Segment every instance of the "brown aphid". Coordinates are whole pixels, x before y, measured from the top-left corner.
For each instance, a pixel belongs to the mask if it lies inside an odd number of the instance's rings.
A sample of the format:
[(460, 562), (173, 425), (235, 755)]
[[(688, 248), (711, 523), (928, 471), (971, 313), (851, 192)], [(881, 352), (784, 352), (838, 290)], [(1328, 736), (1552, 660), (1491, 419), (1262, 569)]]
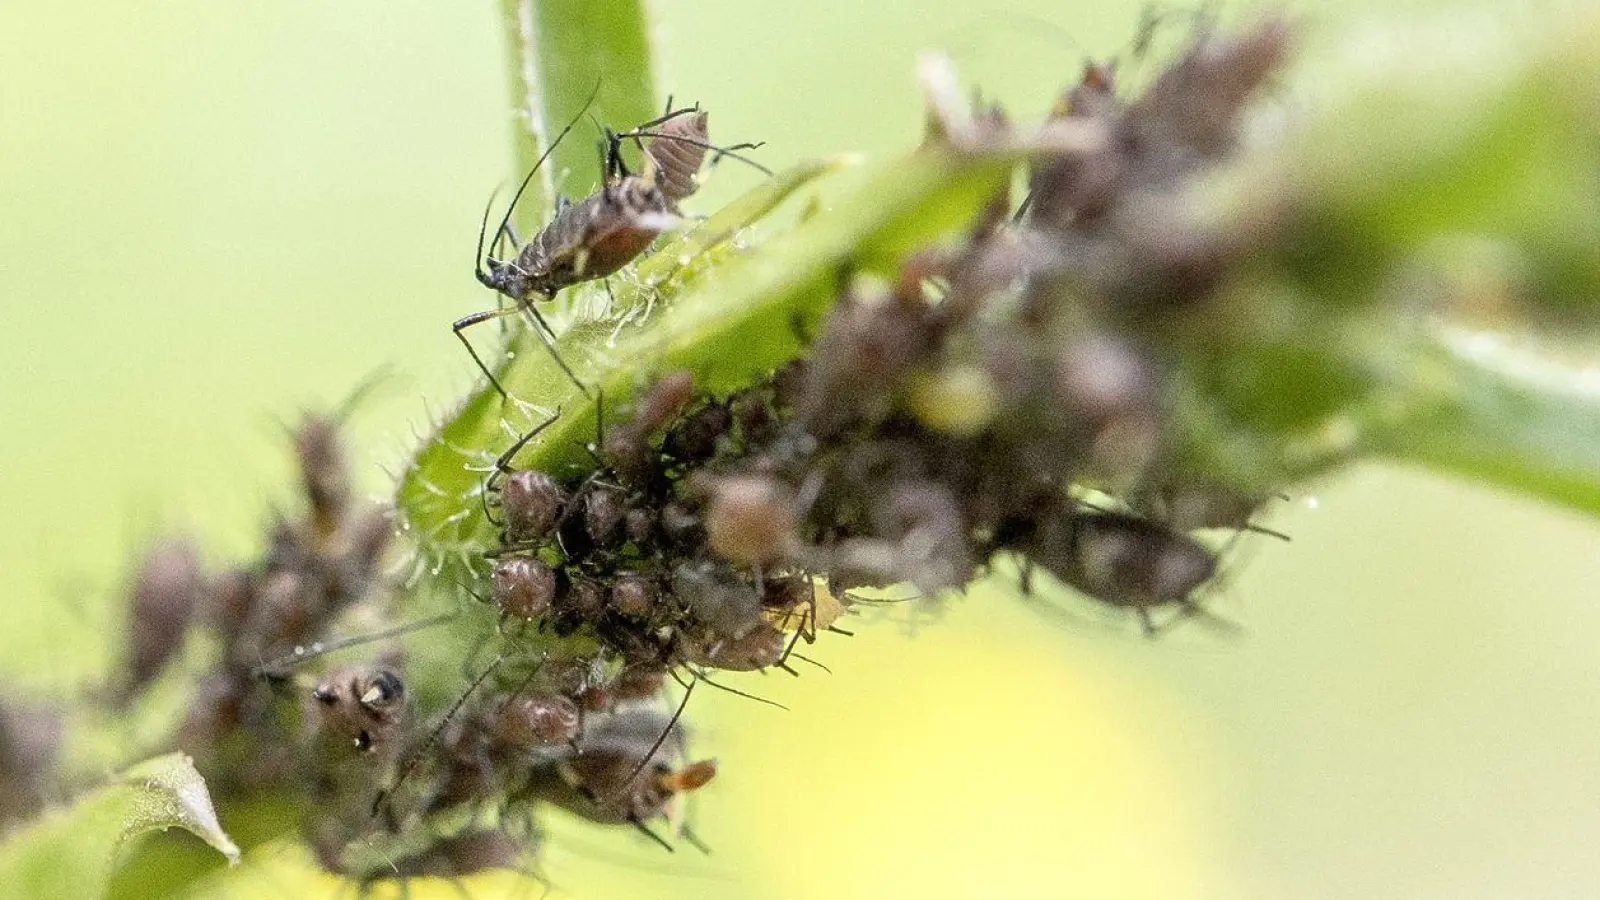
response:
[(681, 726), (659, 710), (639, 707), (623, 709), (598, 721), (579, 738), (576, 754), (556, 765), (553, 772), (537, 772), (530, 788), (534, 794), (596, 823), (643, 825), (650, 820), (672, 815), (675, 798), (704, 786), (715, 776), (715, 761), (705, 760), (678, 767), (674, 764), (684, 755), (685, 739)]
[(662, 445), (663, 452), (677, 460), (690, 463), (703, 461), (716, 453), (720, 442), (728, 435), (732, 425), (731, 414), (724, 403), (710, 402), (698, 409), (686, 414), (667, 432)]
[(656, 518), (648, 508), (633, 507), (627, 510), (624, 519), (624, 532), (628, 540), (641, 547), (647, 545), (655, 535), (656, 523)]
[(696, 621), (710, 629), (718, 637), (741, 636), (759, 623), (762, 609), (762, 597), (725, 565), (709, 560), (682, 563), (673, 570), (671, 581), (671, 593)]
[(703, 531), (700, 518), (690, 507), (679, 501), (667, 501), (661, 506), (659, 520), (662, 534), (669, 542), (680, 547), (692, 547), (698, 545), (703, 539)]
[(510, 557), (497, 560), (491, 575), (491, 597), (496, 606), (508, 616), (525, 619), (541, 618), (549, 612), (556, 595), (557, 582), (555, 573), (549, 565), (540, 560), (526, 557)]
[(635, 573), (619, 573), (611, 588), (610, 599), (612, 608), (623, 615), (636, 618), (644, 618), (649, 616), (655, 611), (657, 595), (656, 589), (649, 579)]
[(293, 442), (303, 488), (310, 505), (312, 520), (319, 533), (326, 535), (335, 530), (348, 508), (352, 492), (349, 463), (337, 420), (323, 415), (307, 415), (293, 434)]
[(642, 144), (646, 157), (645, 171), (660, 185), (671, 210), (677, 212), (677, 203), (694, 193), (698, 186), (697, 176), (708, 152), (714, 152), (713, 163), (725, 156), (734, 158), (768, 175), (771, 170), (733, 151), (759, 148), (760, 143), (744, 143), (720, 147), (709, 143), (708, 114), (696, 106), (669, 111), (659, 118), (643, 124), (630, 131), (611, 136), (614, 143), (630, 137)]
[(619, 701), (644, 700), (659, 696), (664, 686), (667, 675), (663, 669), (642, 665), (635, 665), (624, 669), (612, 682), (609, 687), (614, 698)]
[(708, 113), (697, 109), (688, 109), (656, 125), (645, 151), (664, 195), (673, 206), (694, 193), (698, 186), (696, 177), (704, 162), (709, 145)]
[(631, 421), (614, 424), (608, 429), (601, 446), (602, 457), (627, 481), (643, 480), (651, 472), (656, 454), (650, 443), (652, 437), (681, 412), (692, 398), (694, 387), (692, 376), (687, 371), (676, 371), (664, 375), (639, 396), (634, 405)]
[(797, 403), (797, 415), (809, 433), (820, 440), (832, 437), (854, 422), (879, 420), (891, 410), (898, 384), (913, 366), (930, 358), (937, 336), (937, 323), (918, 283), (913, 291), (864, 292), (851, 282), (830, 311), (812, 348), (804, 389)]
[[(503, 397), (506, 391), (463, 335), (465, 329), (480, 323), (513, 315), (527, 314), (536, 320), (536, 331), (557, 364), (583, 393), (589, 393), (554, 348), (550, 331), (535, 307), (536, 301), (552, 299), (559, 291), (581, 282), (608, 277), (636, 258), (675, 220), (668, 210), (666, 198), (648, 170), (641, 176), (628, 173), (614, 139), (607, 155), (605, 181), (595, 193), (575, 203), (559, 204), (555, 217), (506, 260), (484, 255), (485, 232), (481, 230), (475, 260), (475, 275), (481, 284), (512, 300), (512, 305), (463, 317), (455, 322), (452, 329), (489, 381)], [(546, 158), (576, 123), (576, 118), (565, 126), (523, 181), (494, 236), (496, 245), (502, 235), (511, 236), (510, 218), (518, 200)]]
[(623, 494), (619, 491), (602, 484), (591, 489), (584, 498), (584, 520), (585, 530), (589, 538), (598, 548), (611, 548), (621, 541), (626, 510)]
[(705, 480), (704, 491), (709, 495), (704, 520), (708, 543), (713, 551), (736, 565), (764, 568), (782, 563), (794, 554), (795, 511), (787, 491), (773, 479), (760, 476), (729, 476)]
[(0, 707), (0, 833), (31, 818), (43, 808), (50, 793), (61, 744), (63, 717), (60, 710), (8, 699)]
[(607, 608), (607, 593), (601, 585), (592, 579), (575, 575), (561, 593), (558, 602), (563, 612), (584, 621), (591, 621), (599, 617)]
[(394, 752), (397, 736), (407, 716), (407, 694), (400, 676), (388, 668), (366, 664), (352, 664), (334, 671), (319, 681), (309, 693), (308, 717), (322, 742), (351, 747), (365, 753)]
[(510, 698), (499, 708), (495, 721), (497, 735), (502, 742), (513, 747), (569, 744), (578, 736), (581, 722), (580, 710), (574, 701), (557, 693), (519, 694)]
[(783, 633), (764, 619), (758, 619), (753, 626), (737, 637), (717, 636), (702, 643), (690, 642), (684, 660), (700, 666), (731, 671), (755, 671), (776, 665), (783, 661), (789, 641)]
[(1191, 594), (1216, 574), (1217, 559), (1203, 544), (1163, 524), (1118, 512), (1088, 512), (1069, 515), (1064, 534), (1058, 529), (1048, 529), (1030, 557), (1068, 585), (1103, 603), (1135, 610), (1147, 634), (1157, 631), (1149, 611), (1165, 606), (1180, 606), (1188, 613), (1204, 612), (1195, 605)]
[(188, 540), (167, 540), (150, 549), (141, 562), (130, 589), (126, 691), (135, 691), (152, 681), (181, 646), (203, 589), (198, 550)]
[(532, 471), (517, 471), (508, 476), (501, 488), (501, 506), (504, 525), (504, 539), (507, 544), (532, 544), (547, 538), (558, 521), (567, 502), (567, 494), (555, 479), (544, 472)]
[(448, 878), (465, 876), (493, 869), (514, 869), (528, 849), (525, 843), (502, 831), (478, 828), (452, 835), (433, 839), (425, 849), (391, 860), (385, 874), (403, 878), (410, 877), (435, 876)]

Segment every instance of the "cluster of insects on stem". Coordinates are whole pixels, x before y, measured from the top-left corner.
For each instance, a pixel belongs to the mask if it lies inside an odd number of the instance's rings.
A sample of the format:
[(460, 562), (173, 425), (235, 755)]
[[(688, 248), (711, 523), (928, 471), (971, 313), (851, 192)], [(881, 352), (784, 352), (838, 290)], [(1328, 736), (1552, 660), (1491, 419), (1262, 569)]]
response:
[[(800, 671), (805, 649), (854, 610), (907, 585), (921, 598), (947, 596), (1012, 561), (1029, 597), (1046, 577), (1128, 617), (1150, 636), (1187, 620), (1223, 621), (1202, 602), (1232, 539), (1261, 528), (1252, 519), (1270, 497), (1243, 494), (1202, 478), (1173, 433), (1169, 398), (1182, 374), (1180, 336), (1203, 333), (1212, 294), (1238, 249), (1228, 238), (1163, 206), (1180, 182), (1229, 158), (1243, 109), (1286, 52), (1288, 29), (1272, 19), (1228, 37), (1204, 32), (1139, 92), (1119, 92), (1114, 66), (1089, 64), (1038, 126), (1014, 126), (997, 106), (970, 110), (934, 64), (927, 68), (934, 152), (983, 154), (1000, 147), (1026, 161), (1026, 197), (1002, 189), (957, 239), (919, 248), (877, 268), (844, 260), (826, 314), (803, 336), (804, 356), (758, 373), (737, 390), (704, 391), (694, 370), (642, 371), (626, 398), (589, 390), (538, 307), (570, 287), (618, 274), (675, 225), (707, 159), (736, 158), (755, 145), (714, 146), (706, 113), (694, 105), (604, 137), (602, 183), (523, 241), (510, 225), (532, 171), (491, 233), (486, 208), (475, 251), (474, 276), (507, 304), (456, 320), (452, 328), (495, 392), (508, 388), (466, 339), (469, 327), (499, 318), (524, 317), (596, 422), (578, 465), (548, 463), (541, 442), (562, 411), (480, 454), (481, 489), (459, 499), (461, 517), (480, 516), (494, 537), (442, 577), (461, 609), (384, 627), (396, 604), (394, 510), (355, 498), (337, 416), (307, 416), (292, 434), (302, 483), (299, 512), (277, 516), (257, 560), (212, 573), (184, 541), (153, 546), (128, 589), (134, 623), (110, 703), (125, 706), (173, 663), (190, 631), (207, 630), (216, 644), (176, 736), (221, 798), (276, 792), (299, 803), (301, 831), (324, 867), (362, 880), (526, 866), (540, 838), (539, 810), (556, 806), (596, 823), (631, 827), (663, 847), (702, 843), (686, 820), (686, 799), (716, 777), (716, 761), (691, 756), (683, 713), (700, 686), (770, 702), (725, 680), (723, 673)], [(429, 633), (467, 683), (442, 701), (412, 681), (413, 635)], [(13, 716), (0, 709), (0, 759), (26, 756), (6, 731)], [(0, 778), (0, 811), (37, 802)], [(1203, 533), (1217, 528), (1234, 533), (1220, 548)]]

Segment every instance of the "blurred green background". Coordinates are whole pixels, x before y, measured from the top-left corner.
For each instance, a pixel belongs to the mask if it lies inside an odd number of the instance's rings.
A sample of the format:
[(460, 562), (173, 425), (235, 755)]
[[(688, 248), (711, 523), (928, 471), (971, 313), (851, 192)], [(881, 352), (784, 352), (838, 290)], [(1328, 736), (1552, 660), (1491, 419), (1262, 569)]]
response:
[[(1190, 627), (1156, 642), (1057, 591), (1045, 593), (1067, 613), (1047, 613), (999, 584), (950, 603), (942, 618), (881, 614), (813, 648), (834, 674), (751, 676), (739, 683), (792, 706), (788, 713), (707, 691), (695, 699), (696, 748), (721, 760), (719, 780), (696, 799), (695, 826), (716, 853), (667, 855), (633, 836), (556, 820), (544, 867), (561, 897), (744, 897), (1490, 898), (1591, 896), (1600, 879), (1600, 526), (1567, 513), (1413, 472), (1367, 466), (1298, 496), (1270, 518), (1294, 543), (1259, 542), (1235, 559), (1216, 608), (1245, 627), (1237, 639)], [(448, 406), (473, 374), (447, 323), (487, 302), (466, 266), (485, 193), (511, 174), (503, 51), (493, 4), (344, 0), (11, 3), (0, 4), (0, 359), (0, 570), (8, 574), (0, 670), (12, 688), (58, 695), (101, 672), (118, 638), (114, 604), (127, 555), (159, 531), (193, 530), (218, 560), (252, 551), (269, 505), (288, 496), (282, 423), (305, 405), (328, 408), (379, 366), (396, 372), (355, 421), (366, 484), (379, 492), (431, 412)], [(762, 141), (769, 165), (842, 150), (891, 152), (915, 142), (921, 115), (911, 71), (916, 51), (944, 46), (969, 78), (1021, 111), (1043, 109), (1086, 53), (1112, 54), (1133, 34), (1143, 0), (944, 2), (661, 0), (659, 85), (711, 108), (716, 137)], [(1349, 20), (1407, 3), (1300, 4), (1311, 57)], [(751, 182), (733, 166), (718, 170), (700, 210)], [(270, 877), (266, 894), (308, 895)], [(1314, 63), (1284, 90), (1316, 84)]]

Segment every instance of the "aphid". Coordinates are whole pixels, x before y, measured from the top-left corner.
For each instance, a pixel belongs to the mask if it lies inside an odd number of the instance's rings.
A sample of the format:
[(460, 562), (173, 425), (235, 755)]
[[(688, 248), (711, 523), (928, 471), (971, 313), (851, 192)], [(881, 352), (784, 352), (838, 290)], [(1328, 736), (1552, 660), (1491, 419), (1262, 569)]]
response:
[(526, 557), (509, 557), (497, 561), (491, 575), (491, 597), (496, 606), (507, 616), (525, 619), (541, 618), (550, 611), (557, 591), (556, 575), (549, 565), (540, 560)]
[(1063, 526), (1048, 527), (1028, 555), (1067, 584), (1104, 603), (1135, 610), (1147, 635), (1154, 635), (1157, 630), (1150, 613), (1155, 608), (1176, 605), (1189, 615), (1206, 613), (1193, 601), (1192, 594), (1216, 574), (1217, 557), (1201, 543), (1163, 524), (1120, 512), (1080, 512), (1069, 515)]
[(364, 753), (375, 753), (381, 750), (391, 753), (396, 749), (394, 740), (406, 719), (407, 696), (402, 679), (391, 669), (367, 664), (353, 664), (336, 670), (318, 682), (308, 696), (313, 705), (308, 709), (308, 716), (323, 742), (342, 743)]
[(181, 646), (203, 589), (198, 551), (188, 540), (168, 540), (150, 549), (141, 562), (130, 589), (126, 691), (132, 693), (153, 680)]
[(780, 664), (785, 657), (789, 642), (783, 633), (767, 621), (758, 618), (744, 633), (735, 637), (715, 636), (702, 642), (689, 641), (684, 661), (697, 665), (732, 671), (755, 671)]
[(565, 590), (560, 593), (557, 601), (562, 611), (582, 621), (591, 621), (601, 615), (607, 606), (605, 590), (593, 579), (579, 576), (572, 578)]
[(700, 518), (688, 505), (675, 499), (662, 504), (659, 517), (661, 531), (666, 540), (681, 548), (697, 546), (703, 538), (703, 531)]
[(684, 415), (667, 432), (663, 440), (662, 449), (665, 454), (681, 462), (688, 463), (702, 462), (716, 453), (720, 442), (728, 435), (732, 425), (732, 417), (725, 404), (712, 401)]
[(668, 208), (676, 214), (678, 202), (693, 194), (698, 186), (697, 176), (709, 151), (714, 151), (713, 164), (725, 156), (734, 158), (770, 176), (771, 171), (734, 151), (760, 148), (761, 143), (744, 143), (727, 146), (717, 146), (709, 143), (708, 114), (696, 105), (673, 111), (668, 100), (668, 110), (663, 116), (611, 137), (614, 142), (632, 138), (641, 146), (647, 157), (646, 169), (652, 173), (668, 202)]
[[(488, 870), (515, 868), (528, 850), (527, 844), (500, 830), (478, 828), (431, 840), (426, 848), (409, 855), (386, 861), (386, 870), (382, 877), (394, 876), (405, 877), (431, 876), (448, 878), (465, 876)], [(457, 888), (463, 896), (467, 896), (465, 888), (458, 884)], [(399, 896), (408, 896), (403, 886)]]
[(496, 734), (502, 742), (515, 747), (570, 744), (578, 737), (582, 717), (578, 706), (569, 698), (554, 693), (515, 694), (500, 705), (495, 718)]
[(9, 700), (0, 704), (0, 833), (12, 824), (28, 819), (42, 809), (50, 792), (50, 780), (56, 767), (61, 743), (63, 716), (57, 709)]
[(579, 738), (576, 753), (546, 770), (536, 770), (529, 792), (595, 822), (606, 824), (631, 824), (670, 850), (672, 846), (648, 830), (647, 822), (658, 817), (676, 817), (676, 799), (707, 784), (717, 772), (714, 760), (703, 760), (676, 768), (674, 764), (684, 756), (685, 744), (684, 729), (660, 710), (639, 707), (623, 709), (596, 722)]
[(649, 473), (655, 454), (649, 443), (652, 437), (677, 415), (693, 397), (694, 386), (692, 377), (687, 371), (676, 371), (663, 376), (638, 396), (634, 406), (632, 419), (628, 422), (613, 424), (606, 432), (600, 447), (601, 457), (624, 479), (631, 482), (641, 481)]
[(649, 617), (656, 608), (657, 600), (657, 591), (648, 579), (636, 573), (625, 572), (618, 575), (612, 586), (610, 600), (612, 608), (623, 615), (635, 618)]
[(598, 548), (611, 548), (621, 540), (626, 509), (622, 492), (605, 485), (597, 485), (584, 497), (584, 526), (588, 537)]
[[(556, 421), (559, 415), (558, 411), (520, 437), (497, 458), (481, 492), (486, 518), (502, 529), (501, 543), (513, 548), (535, 544), (547, 537), (560, 519), (569, 499), (567, 493), (554, 478), (543, 472), (511, 469), (511, 462), (526, 445)], [(496, 521), (490, 509), (489, 500), (493, 496), (500, 497), (501, 519)]]
[(348, 510), (352, 490), (349, 466), (337, 419), (320, 415), (307, 415), (292, 436), (303, 488), (309, 502), (313, 523), (320, 534), (327, 535), (336, 530)]
[(797, 415), (809, 433), (820, 440), (835, 436), (856, 421), (879, 421), (892, 409), (897, 386), (911, 367), (928, 359), (936, 345), (936, 321), (918, 283), (913, 290), (891, 290), (884, 296), (870, 296), (848, 279), (836, 304), (832, 307), (812, 348), (803, 391), (797, 402)]
[(490, 382), (503, 397), (506, 391), (463, 335), (464, 329), (483, 322), (523, 313), (532, 318), (542, 342), (569, 379), (587, 396), (589, 392), (555, 349), (553, 333), (535, 306), (538, 300), (549, 300), (566, 287), (611, 275), (638, 256), (675, 220), (667, 210), (667, 201), (648, 170), (641, 176), (628, 173), (615, 147), (607, 156), (604, 182), (596, 192), (575, 203), (559, 203), (554, 219), (519, 247), (509, 225), (513, 209), (540, 166), (578, 120), (577, 116), (564, 127), (519, 187), (496, 233), (496, 245), (503, 234), (511, 237), (515, 252), (509, 260), (485, 256), (485, 231), (481, 228), (474, 262), (475, 276), (481, 284), (511, 300), (513, 305), (468, 315), (453, 323), (453, 331)]
[(673, 570), (671, 581), (672, 594), (694, 620), (707, 627), (717, 636), (741, 636), (760, 623), (762, 605), (761, 596), (753, 587), (737, 577), (724, 563), (720, 565), (709, 560), (682, 563)]
[(785, 561), (794, 554), (796, 517), (791, 499), (776, 480), (763, 476), (744, 475), (722, 477), (705, 480), (705, 492), (709, 495), (704, 520), (708, 544), (713, 551), (734, 564), (758, 568), (769, 567)]

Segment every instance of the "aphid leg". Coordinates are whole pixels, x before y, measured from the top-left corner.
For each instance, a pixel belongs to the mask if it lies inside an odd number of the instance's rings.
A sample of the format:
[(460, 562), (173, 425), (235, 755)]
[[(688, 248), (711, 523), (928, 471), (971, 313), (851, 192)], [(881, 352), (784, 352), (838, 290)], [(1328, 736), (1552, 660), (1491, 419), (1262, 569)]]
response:
[(788, 707), (778, 702), (727, 686), (711, 679), (702, 671), (690, 668), (697, 682), (703, 682), (717, 689), (787, 711), (789, 711)]
[(705, 855), (711, 855), (711, 849), (687, 824), (679, 827), (679, 835), (692, 846)]
[(676, 851), (672, 844), (664, 838), (657, 834), (643, 821), (635, 817), (630, 817), (628, 822), (637, 830), (645, 836), (663, 848), (668, 852), (675, 853)]
[(464, 334), (464, 330), (474, 325), (516, 314), (519, 309), (514, 306), (478, 312), (456, 320), (452, 326), (453, 332), (467, 350), (477, 366), (502, 398), (509, 398), (507, 392), (481, 358)]
[(488, 487), (496, 490), (499, 486), (493, 481), (497, 475), (508, 476), (513, 473), (510, 464), (517, 454), (530, 442), (558, 419), (562, 410), (558, 406), (553, 414), (528, 432), (521, 436), (495, 460), (495, 471), (488, 476), (491, 482)]
[(650, 763), (655, 754), (661, 747), (676, 726), (691, 697), (697, 681), (691, 681), (682, 699), (666, 725), (646, 753), (641, 757), (640, 761), (623, 781), (616, 799), (620, 799), (632, 789), (637, 778)]
[(504, 663), (504, 655), (495, 658), (452, 705), (431, 732), (421, 747), (408, 758), (399, 776), (393, 785), (379, 791), (371, 807), (371, 816), (376, 819), (384, 812), (388, 801), (406, 781), (440, 737), (450, 722), (476, 690)]
[(1159, 632), (1153, 621), (1148, 609), (1142, 606), (1137, 608), (1137, 614), (1145, 637), (1154, 639)]
[(809, 658), (799, 653), (794, 653), (794, 657), (815, 667), (830, 675), (832, 674), (832, 670), (825, 665), (815, 660)]
[(521, 310), (531, 317), (537, 327), (535, 329), (550, 355), (563, 372), (585, 397), (591, 397), (589, 390), (572, 370), (556, 349), (554, 332), (533, 304), (529, 302), (521, 305)]

